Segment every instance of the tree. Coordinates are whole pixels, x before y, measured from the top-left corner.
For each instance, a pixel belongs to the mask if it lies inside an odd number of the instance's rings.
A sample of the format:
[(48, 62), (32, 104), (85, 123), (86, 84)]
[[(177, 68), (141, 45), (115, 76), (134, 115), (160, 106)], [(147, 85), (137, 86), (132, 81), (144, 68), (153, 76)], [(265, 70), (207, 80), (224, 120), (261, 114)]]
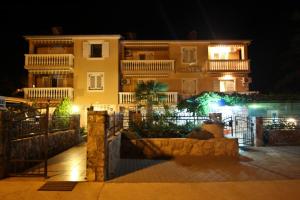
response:
[(151, 118), (153, 111), (153, 106), (156, 105), (162, 104), (164, 99), (166, 98), (165, 92), (169, 89), (168, 88), (167, 84), (155, 81), (148, 81), (146, 82), (142, 82), (138, 84), (137, 85), (135, 91), (136, 101), (139, 107), (144, 106), (146, 107), (147, 115), (147, 116)]
[(56, 108), (53, 114), (54, 116), (61, 117), (67, 117), (71, 115), (72, 107), (72, 103), (70, 99), (68, 98), (64, 98)]

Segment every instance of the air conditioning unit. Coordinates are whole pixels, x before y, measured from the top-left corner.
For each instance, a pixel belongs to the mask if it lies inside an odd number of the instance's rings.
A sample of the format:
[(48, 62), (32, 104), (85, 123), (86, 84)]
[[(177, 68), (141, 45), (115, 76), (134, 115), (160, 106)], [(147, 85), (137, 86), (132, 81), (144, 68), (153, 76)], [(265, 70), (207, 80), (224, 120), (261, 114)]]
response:
[(130, 79), (122, 79), (122, 83), (121, 81), (122, 85), (124, 85), (130, 84)]
[(242, 79), (242, 83), (245, 84), (251, 83), (252, 81), (252, 79), (248, 77), (243, 77)]

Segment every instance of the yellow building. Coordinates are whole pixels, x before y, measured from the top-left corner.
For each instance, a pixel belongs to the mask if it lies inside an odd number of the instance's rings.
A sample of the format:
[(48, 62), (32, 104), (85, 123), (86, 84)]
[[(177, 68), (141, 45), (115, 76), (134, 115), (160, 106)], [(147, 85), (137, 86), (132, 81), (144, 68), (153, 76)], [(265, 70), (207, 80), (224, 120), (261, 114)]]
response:
[(86, 124), (86, 111), (88, 107), (92, 106), (96, 109), (101, 110), (113, 110), (117, 109), (118, 103), (119, 79), (119, 35), (93, 35), (79, 36), (57, 35), (55, 36), (26, 36), (25, 38), (29, 44), (29, 52), (25, 56), (25, 67), (28, 71), (28, 88), (24, 88), (24, 94), (25, 98), (30, 99), (39, 103), (43, 103), (49, 100), (55, 104), (65, 97), (69, 97), (78, 107), (81, 114), (81, 124)]
[(251, 42), (247, 40), (230, 40), (223, 41), (211, 40), (207, 41), (203, 40), (150, 41), (120, 40), (120, 35), (55, 35), (51, 36), (25, 36), (29, 44), (29, 52), (25, 56), (25, 67), (28, 71), (28, 87), (24, 89), (25, 98), (41, 103), (47, 102), (49, 100), (53, 103), (58, 103), (63, 97), (69, 97), (78, 107), (81, 114), (82, 124), (86, 124), (86, 111), (88, 107), (93, 106), (95, 110), (119, 111), (120, 108), (130, 108), (135, 106), (134, 91), (137, 83), (143, 81), (154, 80), (168, 84), (169, 88), (166, 102), (171, 105), (175, 105), (178, 101), (205, 91), (237, 92), (244, 93), (248, 92), (251, 80), (249, 76), (250, 70), (250, 63), (248, 57), (248, 46)]

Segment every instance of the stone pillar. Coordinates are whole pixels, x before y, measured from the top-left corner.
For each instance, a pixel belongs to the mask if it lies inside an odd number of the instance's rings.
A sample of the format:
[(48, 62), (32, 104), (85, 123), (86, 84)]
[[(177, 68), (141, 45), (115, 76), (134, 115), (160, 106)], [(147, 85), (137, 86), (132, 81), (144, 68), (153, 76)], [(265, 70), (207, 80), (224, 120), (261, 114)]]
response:
[(78, 114), (74, 115), (76, 114), (72, 115), (71, 116), (70, 122), (69, 129), (71, 129), (75, 130), (75, 133), (77, 137), (75, 143), (77, 144), (81, 142), (82, 140), (81, 141), (80, 128), (80, 115)]
[(88, 122), (87, 127), (88, 131), (87, 136), (87, 164), (86, 175), (88, 181), (94, 181), (101, 182), (105, 181), (106, 174), (107, 162), (106, 142), (107, 138), (106, 134), (108, 118), (107, 111), (88, 111)]
[(263, 141), (263, 121), (262, 117), (256, 117), (255, 131), (255, 135), (254, 139), (256, 140), (254, 140), (255, 144), (256, 147), (263, 146), (264, 142)]
[(7, 130), (5, 126), (4, 111), (1, 111), (0, 109), (0, 179), (1, 179), (6, 177), (8, 172), (7, 168), (8, 158), (7, 150), (8, 146), (8, 138)]

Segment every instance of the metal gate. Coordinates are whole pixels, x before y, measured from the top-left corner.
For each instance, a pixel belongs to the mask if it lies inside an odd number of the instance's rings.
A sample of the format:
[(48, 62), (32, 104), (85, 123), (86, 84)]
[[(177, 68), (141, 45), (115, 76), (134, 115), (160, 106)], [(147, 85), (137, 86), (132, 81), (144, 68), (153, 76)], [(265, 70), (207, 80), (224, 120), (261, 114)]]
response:
[(49, 110), (48, 108), (46, 114), (42, 115), (34, 112), (29, 112), (19, 113), (15, 115), (9, 120), (8, 149), (8, 160), (9, 176), (42, 176), (47, 177), (48, 138), (48, 116)]
[(240, 146), (253, 146), (254, 144), (254, 133), (253, 128), (254, 124), (250, 118), (245, 116), (236, 116), (234, 117), (233, 128), (233, 137), (238, 138), (239, 147)]

